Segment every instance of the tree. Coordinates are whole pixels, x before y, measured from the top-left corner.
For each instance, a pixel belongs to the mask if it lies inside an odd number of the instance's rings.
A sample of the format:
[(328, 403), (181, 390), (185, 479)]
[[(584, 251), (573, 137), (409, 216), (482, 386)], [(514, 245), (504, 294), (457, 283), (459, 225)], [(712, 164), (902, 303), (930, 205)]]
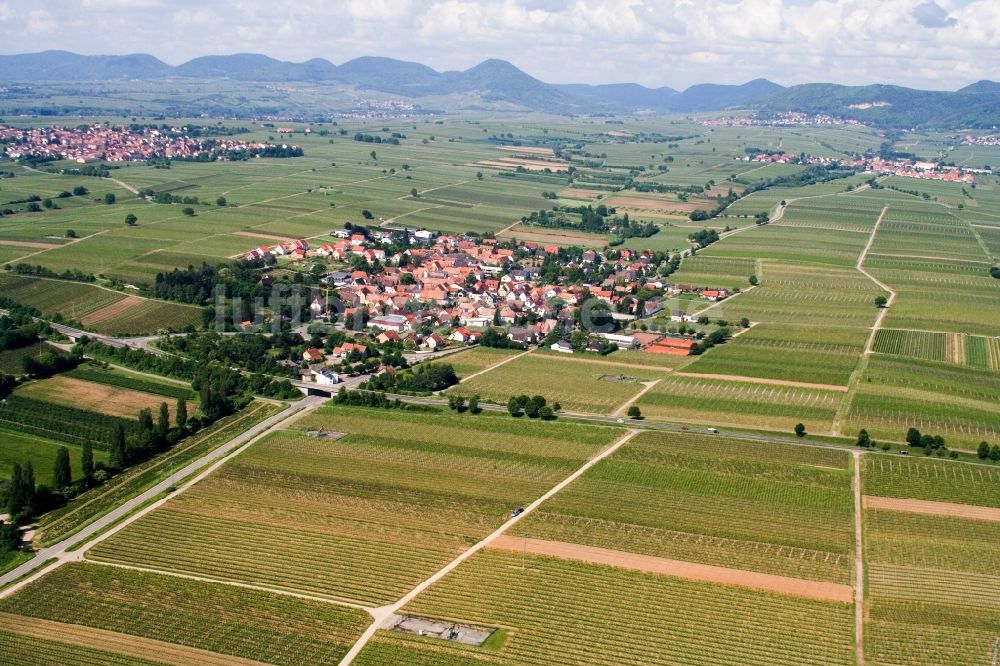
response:
[(15, 462), (12, 468), (7, 494), (7, 512), (14, 522), (26, 515), (30, 514), (34, 496), (34, 487), (33, 472), (30, 461), (24, 467)]
[(759, 278), (755, 275), (750, 275), (748, 279), (749, 284), (752, 286), (757, 286), (759, 283)]
[(517, 417), (521, 416), (521, 407), (519, 402), (516, 397), (512, 397), (508, 400), (507, 407), (508, 411), (512, 417)]
[(552, 407), (546, 405), (539, 409), (539, 417), (543, 420), (552, 420), (556, 418), (554, 411)]
[(164, 402), (160, 402), (156, 428), (156, 432), (159, 437), (165, 437), (169, 428), (169, 414), (168, 405)]
[(794, 426), (794, 431), (797, 437), (803, 437), (807, 434), (806, 432), (806, 428), (803, 423), (799, 423)]
[(194, 208), (190, 207), (186, 207), (182, 209), (182, 214), (189, 217), (193, 217), (195, 214)]
[(85, 478), (89, 479), (93, 476), (94, 470), (94, 464), (92, 442), (88, 439), (83, 442), (81, 454), (81, 464), (82, 472)]
[(483, 180), (483, 173), (480, 171), (476, 173), (476, 176), (477, 180)]
[(989, 458), (992, 461), (1000, 461), (1000, 444), (994, 444), (991, 448)]
[(116, 197), (114, 193), (109, 192), (104, 195), (104, 203), (110, 205), (116, 203)]
[(187, 422), (187, 411), (186, 400), (183, 398), (178, 398), (175, 410), (175, 421), (176, 427), (180, 429), (184, 428)]
[(112, 466), (122, 470), (127, 465), (125, 434), (121, 422), (116, 421), (112, 429), (109, 444), (109, 450), (110, 454), (109, 459)]
[(982, 441), (979, 445), (977, 450), (977, 454), (978, 458), (984, 460), (988, 458), (990, 453), (990, 446), (986, 441)]
[(641, 411), (638, 406), (633, 404), (628, 408), (627, 413), (628, 417), (632, 419), (641, 419), (642, 417)]
[(915, 447), (923, 446), (921, 432), (916, 428), (910, 427), (907, 432), (905, 440), (910, 446)]
[(217, 206), (222, 207), (228, 206), (227, 205), (227, 199), (223, 196), (221, 196), (217, 198), (216, 202)]
[(857, 440), (856, 445), (863, 448), (868, 448), (874, 445), (866, 429), (862, 429), (859, 433)]
[(125, 216), (125, 224), (129, 226), (134, 226), (137, 222), (137, 216), (131, 213)]
[(885, 308), (888, 303), (887, 297), (883, 295), (880, 295), (875, 298), (875, 304), (877, 308)]
[(540, 411), (541, 407), (538, 403), (533, 400), (529, 400), (527, 404), (524, 407), (524, 411), (525, 415), (532, 419), (540, 417)]
[(469, 412), (473, 414), (479, 414), (481, 411), (479, 404), (480, 397), (478, 395), (474, 395), (469, 398), (468, 407)]
[(741, 327), (745, 329), (750, 327), (750, 320), (746, 317), (742, 317), (740, 323)]
[(68, 238), (73, 239), (78, 237), (77, 233), (74, 229), (70, 229), (65, 232), (65, 237)]
[(67, 447), (62, 446), (57, 449), (53, 471), (52, 488), (58, 491), (65, 488), (71, 484), (72, 480), (72, 475), (70, 465), (69, 451)]
[(414, 188), (411, 188), (410, 193), (411, 197), (416, 198), (420, 196), (416, 187), (412, 187)]
[(71, 193), (75, 196), (83, 196), (88, 195), (89, 191), (86, 187), (82, 186), (76, 186)]
[(373, 150), (370, 152), (370, 156), (372, 160), (377, 160), (377, 154), (375, 150)]

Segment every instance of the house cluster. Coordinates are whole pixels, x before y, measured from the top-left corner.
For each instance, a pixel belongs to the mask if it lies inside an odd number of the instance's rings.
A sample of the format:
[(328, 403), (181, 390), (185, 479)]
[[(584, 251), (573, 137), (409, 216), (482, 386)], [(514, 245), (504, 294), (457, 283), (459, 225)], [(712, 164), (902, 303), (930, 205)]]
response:
[(134, 130), (119, 126), (97, 125), (72, 128), (52, 127), (25, 129), (0, 126), (0, 142), (5, 143), (4, 155), (9, 158), (45, 158), (74, 160), (81, 163), (100, 160), (112, 162), (144, 161), (155, 158), (195, 158), (205, 155), (220, 156), (231, 151), (260, 151), (274, 146), (266, 143), (244, 141), (223, 137), (206, 140), (187, 136), (182, 128), (163, 130), (148, 128)]
[(963, 138), (962, 145), (987, 146), (1000, 146), (1000, 135), (985, 135), (975, 136), (967, 134)]
[(774, 163), (812, 165), (828, 165), (836, 163), (863, 173), (902, 176), (930, 180), (938, 180), (950, 182), (974, 183), (976, 173), (991, 173), (987, 170), (967, 168), (906, 159), (883, 159), (877, 156), (868, 157), (862, 156), (852, 159), (835, 159), (827, 157), (806, 156), (781, 152), (761, 152), (742, 158), (747, 161), (769, 164)]
[(864, 126), (861, 122), (853, 119), (841, 118), (825, 114), (810, 114), (799, 112), (782, 112), (773, 117), (761, 118), (752, 115), (748, 116), (732, 116), (709, 119), (702, 122), (704, 126), (748, 127), (755, 126)]

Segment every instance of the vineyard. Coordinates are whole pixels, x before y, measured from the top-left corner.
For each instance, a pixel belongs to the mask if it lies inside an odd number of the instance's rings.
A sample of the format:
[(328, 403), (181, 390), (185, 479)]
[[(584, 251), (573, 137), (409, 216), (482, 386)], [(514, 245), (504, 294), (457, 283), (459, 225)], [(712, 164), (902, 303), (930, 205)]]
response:
[[(949, 665), (986, 664), (1000, 624), (1000, 576), (1000, 523), (968, 519), (870, 509), (865, 511), (865, 550), (868, 563), (870, 618), (866, 625), (865, 651), (870, 661), (877, 664), (930, 663)], [(863, 479), (865, 494), (1000, 507), (1000, 469), (976, 465), (959, 465), (933, 460), (903, 460), (879, 456), (864, 460)]]
[(419, 663), (454, 664), (464, 655), (486, 658), (486, 663), (515, 664), (671, 664), (712, 665), (809, 663), (818, 665), (850, 663), (853, 653), (852, 610), (849, 605), (817, 602), (606, 567), (533, 556), (491, 551), (477, 554), (403, 609), (422, 616), (457, 617), (481, 626), (503, 626), (511, 636), (497, 651), (454, 648), (384, 631), (361, 653), (360, 664)]
[(129, 430), (135, 423), (117, 417), (79, 409), (72, 407), (25, 397), (23, 389), (6, 398), (0, 405), (0, 424), (21, 431), (74, 444), (82, 444), (86, 441), (92, 442), (96, 448), (107, 448), (114, 423), (121, 423)]
[(775, 444), (738, 442), (700, 435), (644, 432), (541, 507), (539, 511), (516, 527), (513, 534), (809, 579), (848, 583), (853, 568), (850, 556), (852, 505), (846, 455), (841, 452)]
[(695, 420), (699, 422), (753, 426), (789, 430), (797, 423), (804, 423), (811, 431), (826, 431), (830, 429), (834, 415), (841, 399), (841, 394), (833, 391), (713, 379), (690, 377), (666, 377), (641, 398), (638, 403), (644, 416)]
[(94, 365), (84, 364), (65, 374), (66, 376), (94, 383), (177, 399), (193, 400), (194, 396), (193, 390), (183, 385), (156, 380), (120, 371), (104, 369)]
[(0, 662), (29, 666), (161, 666), (162, 662), (142, 659), (133, 654), (125, 655), (104, 650), (85, 647), (51, 637), (45, 638), (0, 630)]
[(939, 501), (995, 507), (1000, 507), (1000, 468), (977, 466), (958, 465), (944, 461), (921, 459), (906, 459), (878, 456), (865, 458), (863, 472), (864, 494), (871, 495)]
[(492, 366), (518, 353), (518, 350), (499, 349), (486, 347), (476, 347), (448, 356), (447, 362), (452, 365), (458, 377), (463, 378)]
[[(448, 393), (464, 396), (479, 395), (486, 401), (506, 404), (509, 398), (520, 394), (543, 395), (551, 403), (559, 403), (565, 410), (590, 413), (608, 414), (640, 392), (643, 387), (639, 380), (652, 380), (663, 375), (654, 368), (645, 370), (609, 363), (605, 365), (579, 363), (572, 360), (540, 355), (534, 353), (510, 362), (450, 389)], [(623, 381), (601, 380), (604, 376), (621, 375), (630, 379)]]
[(73, 563), (64, 566), (6, 599), (0, 601), (0, 611), (135, 635), (278, 665), (292, 665), (306, 663), (336, 663), (370, 620), (363, 611), (341, 606), (269, 593), (99, 565)]
[[(452, 559), (455, 555), (499, 526), (514, 506), (525, 506), (615, 438), (617, 430), (516, 420), (507, 417), (417, 413), (326, 407), (297, 422), (303, 430), (349, 432), (345, 438), (329, 439), (287, 431), (265, 439), (207, 479), (87, 552), (91, 559), (187, 573), (375, 605), (391, 602)], [(209, 553), (202, 546), (209, 540), (214, 545)]]
[[(131, 467), (103, 484), (78, 496), (66, 506), (47, 513), (41, 518), (35, 540), (39, 545), (50, 545), (74, 533), (108, 511), (140, 492), (171, 475), (176, 470), (279, 412), (281, 408), (273, 403), (254, 401), (242, 410), (183, 440), (170, 450), (147, 461)], [(100, 459), (104, 456), (103, 452), (97, 451), (94, 458)]]

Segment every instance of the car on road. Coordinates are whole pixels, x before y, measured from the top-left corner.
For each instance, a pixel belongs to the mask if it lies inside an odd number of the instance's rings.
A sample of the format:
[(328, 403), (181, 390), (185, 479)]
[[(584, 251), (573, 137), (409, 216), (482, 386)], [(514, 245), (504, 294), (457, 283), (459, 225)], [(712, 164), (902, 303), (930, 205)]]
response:
[(707, 431), (712, 434), (718, 434), (719, 432), (718, 428), (710, 427), (706, 429), (708, 430)]
[(624, 423), (624, 419), (619, 418), (616, 422), (619, 423)]
[(518, 507), (511, 511), (511, 517), (513, 518), (518, 516), (522, 514), (525, 510), (523, 507)]

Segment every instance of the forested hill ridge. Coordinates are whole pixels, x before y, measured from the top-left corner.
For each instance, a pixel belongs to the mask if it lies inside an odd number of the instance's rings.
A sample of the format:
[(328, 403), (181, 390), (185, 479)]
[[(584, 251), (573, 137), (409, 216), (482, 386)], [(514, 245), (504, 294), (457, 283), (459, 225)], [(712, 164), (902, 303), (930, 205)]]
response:
[[(0, 56), (0, 83), (12, 86), (0, 107), (0, 113), (63, 113), (84, 111), (65, 107), (46, 109), (46, 86), (74, 84), (83, 91), (89, 83), (117, 84), (123, 96), (128, 87), (166, 81), (213, 81), (253, 88), (252, 84), (322, 84), (332, 100), (349, 100), (361, 90), (399, 96), (420, 109), (444, 109), (529, 110), (565, 114), (664, 113), (719, 112), (732, 109), (754, 109), (765, 116), (786, 112), (832, 115), (887, 128), (933, 127), (943, 128), (1000, 126), (1000, 83), (982, 81), (954, 91), (927, 91), (891, 85), (848, 86), (817, 82), (786, 87), (762, 78), (739, 85), (698, 84), (681, 91), (668, 87), (652, 88), (632, 83), (595, 85), (545, 83), (503, 60), (489, 59), (467, 70), (439, 72), (423, 64), (381, 57), (360, 57), (339, 65), (318, 57), (298, 64), (250, 53), (202, 56), (174, 67), (148, 54), (90, 56), (61, 51), (46, 51), (41, 53)], [(255, 113), (283, 111), (277, 107), (251, 107)], [(216, 105), (205, 112), (226, 112)]]

